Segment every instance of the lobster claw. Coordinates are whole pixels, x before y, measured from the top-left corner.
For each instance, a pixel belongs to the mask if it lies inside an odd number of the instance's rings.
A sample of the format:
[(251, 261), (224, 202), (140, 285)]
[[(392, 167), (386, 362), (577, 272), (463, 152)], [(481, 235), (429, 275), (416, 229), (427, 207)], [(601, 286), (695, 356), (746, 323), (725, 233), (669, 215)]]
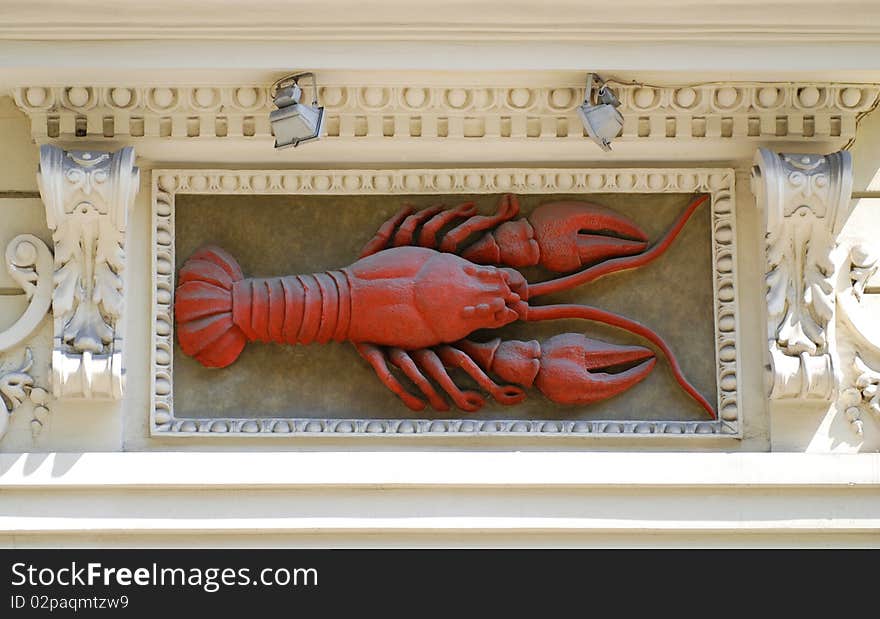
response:
[(567, 272), (612, 258), (642, 253), (648, 246), (648, 237), (636, 224), (626, 217), (606, 207), (584, 202), (556, 202), (539, 206), (529, 217), (541, 253), (540, 264), (553, 272)]
[(557, 403), (584, 405), (606, 399), (624, 392), (645, 378), (652, 370), (656, 362), (653, 351), (640, 346), (626, 346), (616, 345), (588, 338), (580, 334), (564, 333), (553, 337), (542, 343), (540, 365), (534, 384), (549, 399)]
[(543, 342), (494, 339), (486, 344), (463, 340), (455, 344), (481, 367), (492, 372), (507, 382), (539, 389), (551, 401), (561, 404), (585, 405), (606, 399), (624, 392), (648, 376), (657, 361), (652, 350), (639, 346), (620, 346), (592, 339), (578, 333), (565, 333), (554, 336)]
[(466, 259), (483, 264), (501, 264), (514, 267), (540, 265), (554, 272), (570, 272), (608, 259), (641, 253), (648, 247), (648, 237), (631, 219), (605, 207), (585, 202), (550, 202), (537, 207), (528, 218), (505, 222), (470, 246), (462, 255)]

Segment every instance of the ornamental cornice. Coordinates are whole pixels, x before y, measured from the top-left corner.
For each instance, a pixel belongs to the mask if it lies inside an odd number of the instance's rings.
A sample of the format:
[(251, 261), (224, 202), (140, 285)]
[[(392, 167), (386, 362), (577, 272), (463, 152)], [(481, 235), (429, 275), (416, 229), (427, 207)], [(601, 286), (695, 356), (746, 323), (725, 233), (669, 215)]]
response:
[[(615, 144), (640, 143), (669, 143), (669, 139), (724, 143), (736, 141), (752, 143), (811, 141), (841, 146), (854, 137), (858, 116), (875, 108), (880, 98), (880, 85), (818, 82), (717, 82), (683, 86), (652, 86), (610, 83), (619, 95), (625, 125)], [(576, 110), (583, 99), (583, 84), (565, 83), (551, 85), (461, 86), (418, 83), (400, 85), (334, 83), (324, 81), (319, 94), (327, 114), (325, 141), (397, 140), (422, 142), (478, 138), (482, 141), (531, 140), (554, 143), (587, 140)], [(29, 86), (12, 89), (17, 106), (30, 117), (33, 137), (38, 144), (60, 141), (123, 141), (135, 145), (158, 139), (177, 143), (238, 140), (271, 141), (268, 113), (273, 108), (268, 85), (208, 86), (99, 86), (82, 84), (65, 86)]]
[(447, 0), (441, 10), (426, 9), (421, 3), (396, 0), (375, 0), (369, 3), (341, 0), (331, 3), (300, 0), (292, 7), (274, 0), (251, 0), (243, 5), (215, 0), (192, 0), (184, 5), (170, 0), (146, 0), (126, 9), (125, 21), (119, 19), (114, 1), (98, 0), (88, 3), (63, 3), (34, 0), (6, 0), (7, 11), (0, 29), (0, 39), (23, 40), (145, 40), (358, 41), (529, 41), (533, 42), (586, 41), (707, 41), (711, 42), (802, 41), (814, 46), (819, 41), (876, 42), (878, 9), (870, 2), (849, 2), (844, 10), (826, 0), (800, 0), (796, 12), (786, 0), (769, 0), (715, 6), (713, 11), (695, 11), (693, 3), (682, 0), (621, 0), (611, 3), (585, 3), (574, 0), (545, 0), (537, 11), (533, 3), (511, 2), (503, 6), (484, 0)]

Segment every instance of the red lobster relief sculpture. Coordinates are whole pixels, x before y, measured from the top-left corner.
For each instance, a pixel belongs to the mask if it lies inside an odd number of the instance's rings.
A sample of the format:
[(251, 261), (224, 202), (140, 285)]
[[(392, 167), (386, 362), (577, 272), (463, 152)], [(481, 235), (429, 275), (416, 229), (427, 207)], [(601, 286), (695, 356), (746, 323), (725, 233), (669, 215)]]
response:
[[(648, 376), (656, 361), (653, 351), (645, 347), (612, 345), (572, 333), (557, 335), (543, 342), (493, 340), (483, 344), (465, 339), (476, 330), (498, 328), (513, 322), (576, 318), (612, 325), (640, 336), (662, 350), (679, 385), (715, 419), (713, 407), (684, 377), (672, 351), (658, 334), (638, 322), (588, 305), (531, 305), (536, 297), (574, 287), (618, 271), (643, 266), (662, 255), (706, 196), (695, 199), (660, 240), (649, 247), (648, 238), (632, 221), (606, 208), (583, 202), (557, 202), (539, 206), (529, 217), (517, 219), (519, 205), (515, 195), (504, 195), (494, 216), (477, 215), (473, 202), (450, 209), (430, 208), (415, 212), (407, 206), (380, 227), (355, 263), (345, 268), (321, 273), (259, 279), (245, 278), (236, 260), (221, 248), (207, 246), (195, 252), (179, 271), (175, 305), (178, 339), (183, 352), (209, 367), (226, 367), (235, 361), (248, 341), (305, 344), (350, 340), (382, 381), (412, 410), (449, 410), (449, 402), (436, 390), (438, 385), (460, 410), (477, 411), (485, 403), (484, 394), (457, 387), (447, 370), (460, 367), (483, 390), (501, 404), (515, 404), (527, 397), (524, 388), (535, 387), (555, 403), (587, 405), (623, 392)], [(531, 285), (514, 268), (535, 265), (567, 275)], [(421, 397), (411, 394), (391, 371), (389, 361), (419, 390)], [(485, 234), (460, 252), (460, 247), (475, 233)], [(490, 374), (507, 383), (497, 384)]]

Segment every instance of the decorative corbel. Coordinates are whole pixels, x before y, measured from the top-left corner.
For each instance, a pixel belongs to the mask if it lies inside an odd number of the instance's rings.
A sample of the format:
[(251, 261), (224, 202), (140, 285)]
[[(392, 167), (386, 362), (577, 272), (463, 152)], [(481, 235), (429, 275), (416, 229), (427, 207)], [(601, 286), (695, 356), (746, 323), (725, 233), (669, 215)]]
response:
[(763, 148), (756, 153), (751, 179), (752, 191), (764, 216), (766, 229), (768, 340), (771, 368), (769, 395), (771, 399), (805, 398), (833, 401), (840, 383), (840, 371), (834, 337), (836, 265), (831, 252), (837, 247), (837, 238), (851, 211), (852, 169), (850, 152), (842, 151), (825, 156), (805, 154), (778, 154)]
[(54, 327), (52, 362), (53, 374), (53, 390), (55, 397), (103, 398), (121, 399), (124, 387), (122, 320), (125, 258), (125, 233), (128, 215), (139, 187), (139, 170), (134, 165), (135, 152), (129, 146), (113, 153), (96, 151), (65, 151), (50, 144), (40, 148), (39, 188), (46, 210), (47, 224), (53, 233), (55, 270), (52, 300)]

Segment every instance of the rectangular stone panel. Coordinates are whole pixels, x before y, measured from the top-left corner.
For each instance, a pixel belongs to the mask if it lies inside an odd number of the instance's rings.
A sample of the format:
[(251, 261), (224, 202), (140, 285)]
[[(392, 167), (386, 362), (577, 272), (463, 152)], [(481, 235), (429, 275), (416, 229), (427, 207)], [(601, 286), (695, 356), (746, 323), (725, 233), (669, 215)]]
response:
[[(729, 169), (538, 169), (534, 170), (494, 169), (490, 170), (155, 171), (153, 183), (154, 261), (154, 338), (151, 427), (154, 436), (246, 435), (283, 436), (402, 434), (445, 435), (530, 433), (545, 436), (635, 435), (642, 436), (741, 436), (737, 391), (737, 336), (734, 175)], [(569, 290), (532, 299), (531, 305), (578, 304), (593, 306), (647, 326), (666, 340), (687, 378), (717, 413), (715, 420), (675, 382), (668, 359), (652, 345), (627, 331), (588, 321), (570, 319), (532, 323), (516, 322), (500, 329), (474, 332), (469, 339), (485, 342), (493, 338), (543, 341), (561, 333), (576, 333), (612, 344), (649, 346), (658, 353), (656, 366), (646, 379), (614, 397), (587, 405), (555, 404), (534, 388), (524, 402), (509, 407), (488, 398), (479, 412), (410, 410), (388, 390), (349, 342), (303, 345), (250, 342), (232, 365), (222, 369), (206, 368), (182, 352), (174, 334), (173, 301), (176, 274), (186, 259), (204, 244), (220, 245), (237, 259), (247, 277), (268, 277), (328, 271), (349, 266), (379, 227), (405, 203), (418, 209), (474, 201), (481, 215), (492, 213), (505, 192), (517, 195), (525, 217), (543, 203), (581, 201), (602, 205), (635, 222), (655, 244), (697, 195), (706, 193), (710, 199), (699, 208), (664, 255), (644, 267), (618, 272)], [(555, 276), (538, 266), (520, 270), (532, 284)], [(458, 369), (449, 373), (462, 389), (477, 389), (474, 381)], [(420, 393), (402, 373), (390, 366), (412, 393)]]

